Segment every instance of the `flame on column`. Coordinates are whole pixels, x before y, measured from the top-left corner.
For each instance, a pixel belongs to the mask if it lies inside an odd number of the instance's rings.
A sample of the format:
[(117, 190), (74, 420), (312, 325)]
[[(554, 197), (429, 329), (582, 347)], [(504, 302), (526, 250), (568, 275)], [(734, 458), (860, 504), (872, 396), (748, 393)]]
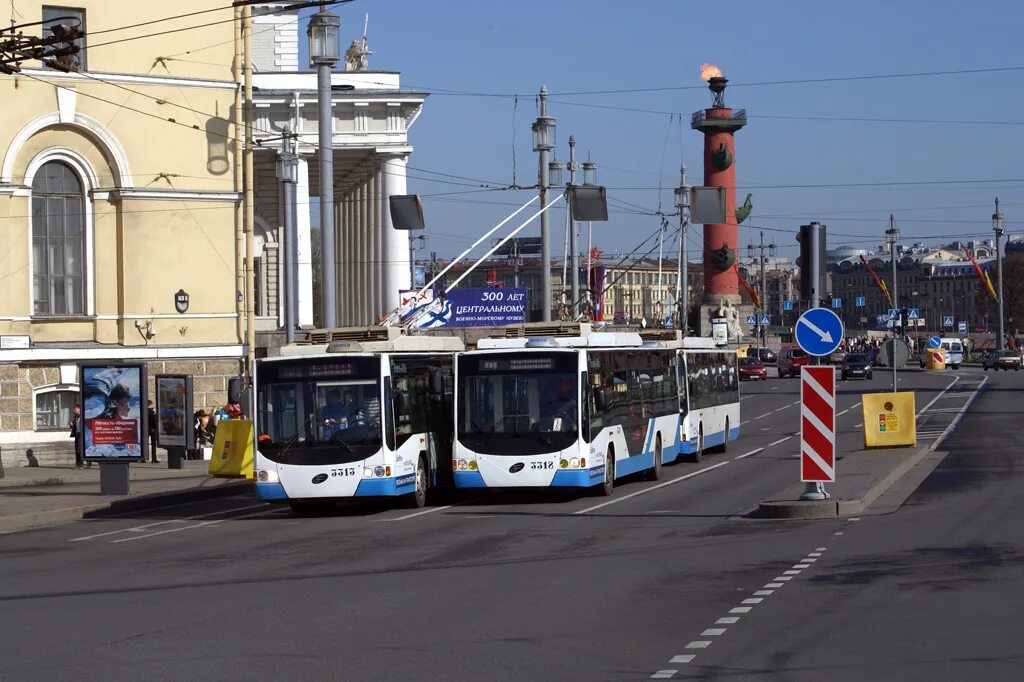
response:
[(702, 63), (701, 67), (700, 78), (705, 81), (709, 81), (712, 77), (722, 77), (723, 75), (719, 67), (708, 63)]

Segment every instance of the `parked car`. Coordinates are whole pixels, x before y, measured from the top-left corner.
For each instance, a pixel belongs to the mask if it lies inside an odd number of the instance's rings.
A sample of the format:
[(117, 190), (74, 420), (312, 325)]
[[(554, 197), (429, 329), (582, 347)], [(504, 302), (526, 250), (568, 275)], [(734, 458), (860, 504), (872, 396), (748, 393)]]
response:
[(770, 348), (752, 348), (747, 349), (747, 357), (758, 358), (763, 364), (774, 364), (777, 360), (777, 356)]
[(841, 376), (844, 381), (852, 377), (860, 377), (868, 380), (872, 379), (872, 367), (868, 356), (864, 354), (851, 353), (844, 356), (841, 366)]
[(846, 351), (838, 349), (829, 355), (829, 361), (830, 364), (838, 365), (842, 364), (846, 355)]
[(801, 366), (810, 364), (810, 356), (797, 346), (785, 346), (780, 350), (777, 362), (778, 376), (781, 378), (787, 376), (795, 377), (799, 375)]
[(1021, 356), (1015, 351), (1006, 349), (989, 352), (985, 357), (983, 361), (983, 368), (986, 372), (989, 369), (997, 370), (1002, 369), (1019, 371), (1021, 364)]
[(738, 372), (739, 371), (739, 380), (758, 380), (767, 381), (767, 369), (763, 363), (756, 357), (739, 358)]

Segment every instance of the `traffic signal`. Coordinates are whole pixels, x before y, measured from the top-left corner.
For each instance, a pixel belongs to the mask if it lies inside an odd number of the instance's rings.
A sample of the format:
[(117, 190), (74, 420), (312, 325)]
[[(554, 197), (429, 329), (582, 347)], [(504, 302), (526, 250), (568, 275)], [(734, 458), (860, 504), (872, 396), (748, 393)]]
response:
[[(800, 255), (796, 263), (800, 268), (800, 295), (803, 300), (809, 301), (816, 296), (820, 299), (826, 289), (827, 276), (826, 265), (826, 226), (819, 223), (813, 222), (808, 225), (801, 225), (796, 238), (800, 245)], [(817, 266), (817, 271), (819, 275), (819, 282), (812, 293), (811, 273), (815, 262)], [(813, 248), (815, 239), (811, 236), (816, 233), (817, 250)]]

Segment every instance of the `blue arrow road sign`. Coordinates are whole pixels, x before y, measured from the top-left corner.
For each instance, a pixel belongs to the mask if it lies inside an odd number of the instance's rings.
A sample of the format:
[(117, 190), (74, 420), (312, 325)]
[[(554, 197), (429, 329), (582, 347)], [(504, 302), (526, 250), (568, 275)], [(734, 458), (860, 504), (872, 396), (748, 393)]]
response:
[(947, 315), (943, 317), (943, 326), (952, 328), (953, 324), (953, 315)]
[(832, 298), (831, 303), (833, 309), (838, 309), (842, 307), (842, 303), (840, 298), (834, 298), (836, 297)]
[(823, 356), (831, 354), (841, 343), (843, 336), (843, 324), (839, 317), (828, 308), (813, 308), (803, 313), (798, 320), (795, 329), (796, 340), (799, 346), (810, 355)]
[(756, 316), (754, 315), (747, 315), (746, 318), (746, 324), (751, 325), (755, 325), (756, 323)]
[(937, 336), (933, 336), (928, 339), (928, 344), (930, 348), (936, 348), (940, 347), (941, 343), (941, 338)]
[(920, 319), (920, 314), (919, 309), (915, 308), (908, 309), (907, 318), (909, 320), (916, 320)]
[(793, 305), (792, 301), (786, 300), (788, 301), (784, 301), (784, 310), (788, 311), (793, 309)]
[(857, 297), (855, 303), (857, 307), (864, 307), (865, 305), (865, 297), (861, 296)]
[(771, 321), (770, 316), (769, 316), (765, 314), (761, 316), (761, 325), (770, 325)]

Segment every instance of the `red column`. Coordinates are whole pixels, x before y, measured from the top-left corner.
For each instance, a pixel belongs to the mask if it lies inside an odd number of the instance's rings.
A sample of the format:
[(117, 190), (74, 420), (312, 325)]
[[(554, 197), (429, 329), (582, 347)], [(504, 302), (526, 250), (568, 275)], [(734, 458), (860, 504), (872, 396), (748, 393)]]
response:
[[(717, 302), (723, 299), (739, 303), (738, 276), (732, 265), (737, 257), (738, 233), (735, 214), (736, 202), (735, 157), (734, 131), (739, 129), (745, 123), (737, 120), (729, 108), (717, 107), (705, 110), (705, 124), (699, 127), (705, 135), (704, 148), (704, 182), (706, 186), (717, 186), (726, 188), (726, 220), (724, 224), (705, 224), (704, 229), (704, 256), (705, 302)], [(722, 246), (727, 246), (730, 252), (725, 252)]]

